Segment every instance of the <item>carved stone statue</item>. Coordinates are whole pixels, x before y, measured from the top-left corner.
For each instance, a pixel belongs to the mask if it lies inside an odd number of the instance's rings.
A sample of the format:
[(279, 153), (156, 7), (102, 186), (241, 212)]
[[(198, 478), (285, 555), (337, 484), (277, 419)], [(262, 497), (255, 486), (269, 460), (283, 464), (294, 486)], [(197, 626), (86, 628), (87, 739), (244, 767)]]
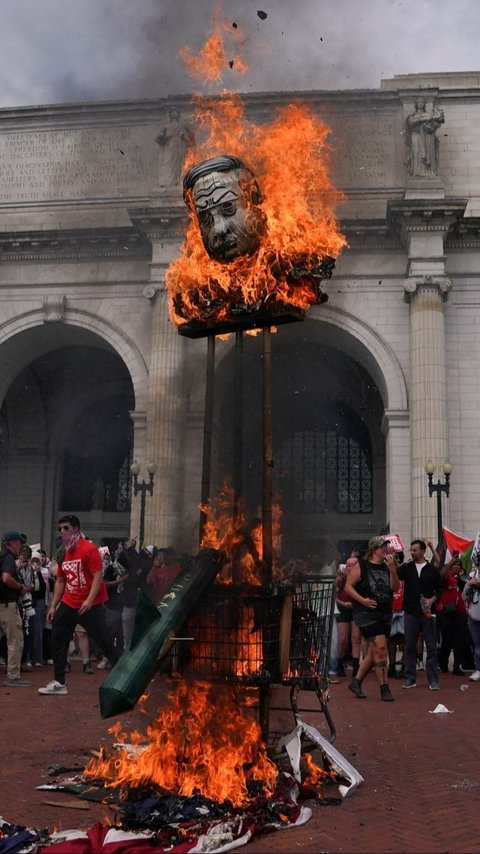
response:
[(424, 177), (437, 175), (438, 163), (438, 141), (435, 135), (437, 130), (445, 120), (444, 113), (433, 106), (428, 110), (425, 98), (418, 98), (415, 102), (415, 111), (407, 119), (407, 127), (410, 145), (410, 153), (408, 163), (410, 175)]
[(187, 149), (195, 143), (195, 136), (189, 126), (180, 120), (180, 114), (178, 110), (173, 109), (169, 111), (169, 121), (154, 141), (160, 146), (159, 169), (159, 184), (163, 187), (171, 187), (179, 183)]
[(211, 258), (221, 263), (227, 263), (240, 256), (251, 255), (256, 251), (265, 232), (266, 217), (257, 205), (262, 201), (261, 192), (254, 175), (239, 158), (228, 155), (222, 155), (201, 162), (188, 171), (184, 179), (184, 198), (187, 204), (196, 214), (205, 250)]

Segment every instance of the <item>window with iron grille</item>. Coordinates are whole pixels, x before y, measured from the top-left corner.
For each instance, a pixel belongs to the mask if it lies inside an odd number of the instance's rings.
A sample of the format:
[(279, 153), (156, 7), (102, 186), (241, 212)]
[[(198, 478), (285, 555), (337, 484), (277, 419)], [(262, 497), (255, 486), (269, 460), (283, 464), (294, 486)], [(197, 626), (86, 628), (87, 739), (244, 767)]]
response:
[(372, 457), (369, 436), (363, 425), (352, 423), (342, 417), (336, 424), (326, 425), (322, 428), (304, 429), (295, 430), (279, 447), (276, 462), (276, 468), (280, 476), (279, 487), (285, 501), (289, 503), (294, 511), (300, 513), (330, 512), (347, 513), (371, 513), (373, 508)]

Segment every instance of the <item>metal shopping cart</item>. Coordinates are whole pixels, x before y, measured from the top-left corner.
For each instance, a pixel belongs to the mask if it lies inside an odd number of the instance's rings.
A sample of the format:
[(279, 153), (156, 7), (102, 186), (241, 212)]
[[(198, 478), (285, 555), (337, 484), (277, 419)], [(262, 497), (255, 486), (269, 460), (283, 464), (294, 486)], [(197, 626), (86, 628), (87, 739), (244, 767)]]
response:
[(246, 690), (257, 689), (259, 698), (259, 719), (265, 741), (270, 737), (269, 716), (270, 685), (290, 685), (290, 702), (296, 724), (299, 720), (297, 699), (301, 690), (315, 692), (329, 728), (331, 742), (335, 737), (335, 728), (327, 705), (330, 698), (328, 687), (328, 663), (334, 611), (335, 577), (299, 576), (290, 582), (264, 587), (241, 584), (213, 584), (187, 621), (182, 632), (186, 639), (175, 644), (161, 668), (178, 671), (185, 676), (241, 686)]

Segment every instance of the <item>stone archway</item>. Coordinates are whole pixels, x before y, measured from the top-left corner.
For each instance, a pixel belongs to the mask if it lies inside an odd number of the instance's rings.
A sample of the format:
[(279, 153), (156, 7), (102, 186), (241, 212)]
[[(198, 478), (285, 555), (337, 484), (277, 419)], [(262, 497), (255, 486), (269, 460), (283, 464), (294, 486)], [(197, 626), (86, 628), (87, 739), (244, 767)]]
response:
[[(322, 497), (316, 485), (322, 470), (318, 460), (309, 467), (304, 461), (293, 474), (297, 484), (302, 483), (295, 500), (295, 490), (289, 486), (288, 513), (289, 536), (290, 548), (297, 537), (303, 539), (303, 551), (311, 551), (319, 535), (332, 534), (336, 541), (365, 540), (395, 518), (388, 493), (390, 441), (385, 435), (386, 412), (404, 416), (402, 427), (408, 426), (407, 391), (402, 370), (392, 351), (371, 328), (341, 311), (322, 308), (314, 309), (306, 322), (279, 329), (278, 337), (273, 335), (273, 416), (276, 433), (274, 440), (275, 465), (285, 466), (288, 458), (293, 459), (300, 446), (305, 457), (327, 452), (323, 443), (335, 441), (339, 447), (347, 444), (351, 459), (356, 453), (371, 480), (372, 494), (371, 507), (360, 497), (352, 501), (354, 474), (349, 459), (330, 458), (330, 465), (347, 467), (343, 485), (338, 482), (332, 495)], [(258, 440), (261, 435), (261, 342), (257, 339), (244, 344), (252, 357), (244, 379), (244, 471), (245, 497), (254, 515), (261, 502), (262, 457)], [(219, 487), (225, 474), (231, 475), (233, 458), (231, 420), (232, 398), (233, 352), (231, 347), (219, 362), (216, 375), (217, 423), (218, 466), (215, 475), (215, 488)], [(294, 509), (295, 503), (306, 506), (313, 490), (316, 496), (307, 519)], [(337, 422), (341, 422), (338, 431), (332, 430)], [(281, 483), (277, 476), (277, 485), (281, 491)]]
[[(120, 397), (123, 422), (130, 428), (129, 453), (131, 457), (133, 442), (133, 425), (129, 414), (139, 404), (145, 406), (147, 379), (146, 365), (136, 346), (120, 331), (98, 319), (93, 322), (87, 313), (77, 313), (76, 323), (39, 323), (39, 312), (3, 325), (3, 334), (8, 336), (0, 349), (4, 371), (0, 385), (3, 400), (2, 413), (3, 438), (0, 475), (2, 514), (5, 524), (17, 527), (22, 524), (31, 540), (40, 541), (49, 549), (54, 538), (52, 521), (61, 508), (62, 476), (66, 446), (75, 422), (88, 407), (99, 407)], [(103, 537), (126, 535), (130, 525), (130, 512), (127, 506), (122, 513), (111, 512), (112, 507), (105, 507), (106, 512), (90, 509), (82, 515), (91, 536), (99, 543)], [(69, 506), (68, 510), (75, 513), (75, 506)], [(128, 366), (124, 357), (128, 354)]]

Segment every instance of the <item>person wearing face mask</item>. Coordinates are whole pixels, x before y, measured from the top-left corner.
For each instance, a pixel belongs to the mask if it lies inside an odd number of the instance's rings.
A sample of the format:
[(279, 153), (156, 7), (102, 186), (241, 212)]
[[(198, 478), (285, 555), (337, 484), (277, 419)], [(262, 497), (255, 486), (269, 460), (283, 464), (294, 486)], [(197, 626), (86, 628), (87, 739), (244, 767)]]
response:
[(113, 666), (121, 654), (112, 641), (106, 624), (104, 604), (107, 600), (108, 596), (103, 578), (103, 564), (99, 550), (93, 543), (87, 540), (81, 531), (80, 520), (75, 515), (66, 515), (59, 519), (59, 531), (62, 541), (62, 545), (57, 556), (58, 567), (52, 603), (46, 617), (52, 624), (52, 653), (54, 665), (54, 679), (45, 687), (38, 689), (40, 694), (55, 695), (64, 695), (69, 692), (65, 682), (68, 643), (77, 624), (83, 627), (87, 633), (97, 644)]

